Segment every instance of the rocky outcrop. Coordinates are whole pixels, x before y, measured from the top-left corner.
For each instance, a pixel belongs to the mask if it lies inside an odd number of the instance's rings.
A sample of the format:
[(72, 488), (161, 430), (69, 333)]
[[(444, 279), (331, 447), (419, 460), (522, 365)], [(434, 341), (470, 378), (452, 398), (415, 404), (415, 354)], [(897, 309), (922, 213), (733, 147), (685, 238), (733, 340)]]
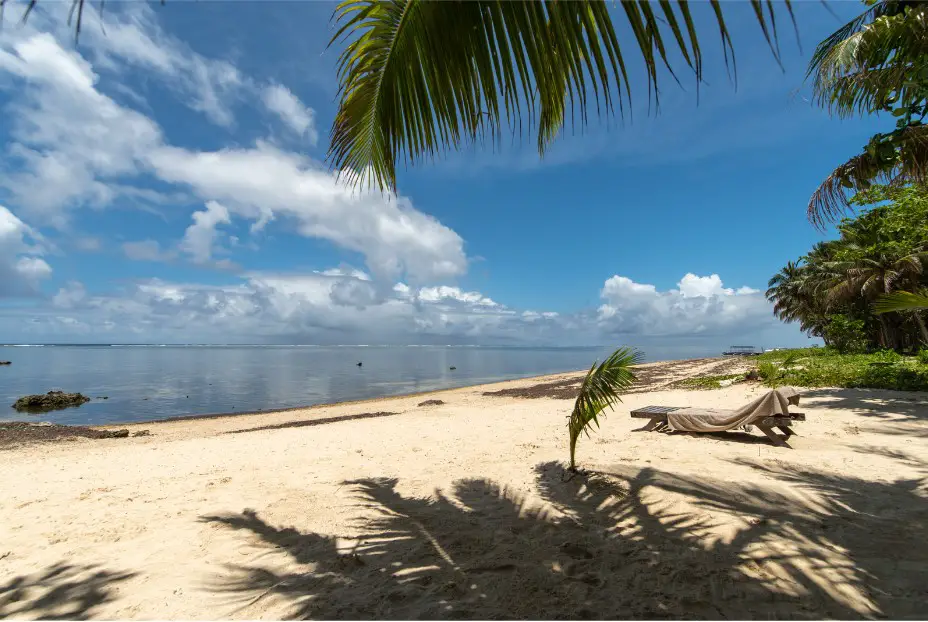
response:
[(30, 395), (20, 398), (13, 404), (13, 408), (21, 412), (41, 412), (79, 406), (90, 401), (90, 398), (80, 393), (68, 393), (61, 391), (50, 391), (45, 394)]
[(419, 403), (418, 406), (422, 406), (441, 405), (445, 403), (445, 402), (439, 399), (430, 399)]

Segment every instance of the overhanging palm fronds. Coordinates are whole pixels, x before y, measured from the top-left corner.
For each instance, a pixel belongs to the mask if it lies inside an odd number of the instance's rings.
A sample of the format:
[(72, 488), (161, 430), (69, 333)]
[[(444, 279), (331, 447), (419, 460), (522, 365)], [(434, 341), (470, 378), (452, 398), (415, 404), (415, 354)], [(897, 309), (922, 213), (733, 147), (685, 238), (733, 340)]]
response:
[(589, 429), (594, 424), (599, 428), (599, 415), (607, 408), (611, 409), (616, 402), (620, 401), (620, 393), (630, 387), (636, 379), (630, 366), (642, 362), (642, 353), (629, 348), (619, 348), (599, 365), (593, 364), (581, 385), (569, 422), (570, 469), (574, 469), (576, 444), (582, 431), (589, 435)]
[(922, 0), (878, 0), (860, 16), (839, 29), (819, 44), (809, 65), (807, 76), (813, 78), (814, 98), (820, 105), (839, 117), (887, 112), (898, 118), (895, 131), (876, 134), (861, 153), (835, 169), (813, 194), (808, 205), (808, 218), (821, 230), (827, 222), (838, 220), (850, 207), (848, 193), (865, 190), (875, 183), (906, 184), (924, 184), (928, 175), (928, 130), (922, 122), (928, 112), (928, 4)]
[(900, 291), (881, 296), (873, 305), (874, 312), (878, 314), (906, 311), (915, 311), (928, 309), (928, 296), (909, 292)]
[(928, 185), (928, 125), (913, 124), (887, 134), (878, 134), (868, 144), (864, 152), (855, 156), (835, 169), (816, 190), (810, 199), (807, 210), (809, 220), (819, 229), (842, 216), (850, 207), (849, 195), (866, 190), (876, 183), (887, 183), (894, 186), (903, 186), (909, 184)]
[(919, 82), (924, 80), (918, 74), (923, 68), (925, 55), (928, 50), (928, 26), (925, 2), (881, 0), (818, 44), (809, 65), (806, 77), (813, 78), (813, 94), (818, 103), (834, 114), (844, 117), (883, 109), (889, 103), (906, 105), (912, 102), (912, 98), (921, 99)]
[[(659, 67), (664, 66), (673, 74), (669, 58), (675, 50), (694, 73), (697, 84), (702, 79), (702, 58), (697, 31), (688, 3), (683, 0), (625, 0), (618, 4), (632, 31), (631, 42), (621, 42), (614, 29), (610, 7), (604, 0), (447, 0), (440, 2), (417, 0), (343, 0), (333, 15), (340, 26), (331, 41), (348, 40), (339, 60), (340, 102), (334, 123), (328, 157), (332, 166), (354, 183), (372, 182), (381, 188), (395, 189), (397, 158), (411, 162), (488, 137), (496, 142), (505, 123), (515, 132), (538, 123), (538, 147), (541, 154), (564, 126), (569, 110), (572, 121), (585, 124), (591, 109), (604, 116), (619, 108), (620, 115), (631, 99), (626, 60), (629, 46), (642, 54), (651, 93), (657, 102)], [(750, 0), (764, 35), (777, 57), (775, 12), (773, 0)], [(733, 58), (733, 47), (719, 0), (710, 0), (727, 61)], [(791, 5), (784, 5), (792, 18)]]

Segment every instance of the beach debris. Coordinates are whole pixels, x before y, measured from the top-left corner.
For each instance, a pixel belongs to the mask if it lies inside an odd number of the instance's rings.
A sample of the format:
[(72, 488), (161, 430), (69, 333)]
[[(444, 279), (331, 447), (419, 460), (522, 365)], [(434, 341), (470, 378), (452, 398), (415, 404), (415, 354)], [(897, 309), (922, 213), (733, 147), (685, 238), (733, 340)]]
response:
[(6, 366), (11, 365), (11, 361), (0, 361), (0, 366)]
[(419, 403), (418, 406), (444, 405), (445, 401), (438, 399), (430, 399)]
[(759, 373), (757, 369), (752, 369), (745, 374), (745, 380), (754, 381), (759, 380)]
[(50, 391), (44, 395), (40, 394), (30, 395), (19, 398), (12, 406), (16, 410), (22, 412), (44, 412), (72, 407), (77, 407), (85, 403), (90, 401), (90, 398), (80, 393), (68, 393), (61, 391)]
[(130, 435), (133, 437), (151, 436), (151, 434), (149, 430), (145, 429), (134, 432)]
[(78, 438), (97, 439), (124, 438), (130, 435), (128, 430), (109, 430), (80, 426), (71, 426), (54, 424), (47, 422), (36, 423), (28, 422), (0, 422), (0, 448), (7, 448), (28, 443), (52, 441), (70, 441)]

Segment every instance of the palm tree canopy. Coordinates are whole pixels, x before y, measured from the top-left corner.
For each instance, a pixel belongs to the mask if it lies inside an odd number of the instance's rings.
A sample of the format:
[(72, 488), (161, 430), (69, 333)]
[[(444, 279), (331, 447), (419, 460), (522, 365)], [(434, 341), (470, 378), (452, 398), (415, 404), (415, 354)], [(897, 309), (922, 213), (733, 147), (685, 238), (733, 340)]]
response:
[(815, 101), (839, 117), (890, 111), (898, 119), (895, 130), (874, 135), (862, 152), (836, 168), (811, 196), (808, 208), (809, 219), (821, 229), (828, 221), (837, 220), (851, 205), (847, 194), (867, 190), (873, 183), (924, 184), (928, 181), (928, 127), (921, 122), (928, 111), (928, 2), (921, 0), (879, 0), (819, 44), (809, 65), (808, 75), (812, 80)]
[(620, 393), (630, 387), (636, 379), (631, 367), (642, 360), (641, 353), (629, 348), (619, 348), (598, 365), (594, 363), (585, 377), (578, 394), (568, 425), (569, 430), (570, 464), (571, 468), (575, 468), (575, 456), (576, 444), (581, 433), (588, 433), (593, 424), (599, 427), (599, 415), (607, 408), (611, 409), (616, 402), (620, 401)]
[[(673, 74), (670, 57), (678, 52), (699, 83), (703, 74), (699, 34), (686, 0), (623, 0), (619, 10), (631, 29), (630, 41), (620, 41), (615, 31), (611, 11), (605, 0), (448, 0), (437, 2), (418, 0), (343, 0), (334, 11), (338, 29), (331, 42), (347, 42), (339, 60), (340, 99), (328, 155), (331, 165), (355, 183), (372, 182), (381, 188), (395, 189), (397, 160), (404, 158), (409, 163), (485, 138), (498, 141), (503, 124), (518, 132), (537, 123), (537, 143), (540, 154), (564, 127), (569, 110), (573, 120), (585, 125), (592, 109), (601, 116), (623, 110), (631, 102), (628, 72), (629, 47), (640, 53), (647, 74), (649, 95), (657, 96), (659, 67), (663, 66)], [(763, 34), (777, 57), (776, 12), (773, 0), (750, 0)], [(733, 58), (732, 42), (723, 15), (721, 0), (709, 0), (727, 61)], [(792, 19), (791, 4), (783, 3)]]

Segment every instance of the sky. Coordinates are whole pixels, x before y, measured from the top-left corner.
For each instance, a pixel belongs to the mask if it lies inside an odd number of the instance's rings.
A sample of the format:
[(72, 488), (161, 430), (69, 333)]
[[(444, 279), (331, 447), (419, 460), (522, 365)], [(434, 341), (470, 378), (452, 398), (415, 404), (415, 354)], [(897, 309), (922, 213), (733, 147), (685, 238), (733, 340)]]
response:
[(811, 104), (804, 68), (816, 43), (863, 8), (857, 2), (797, 2), (798, 42), (784, 15), (779, 30), (782, 67), (777, 64), (747, 4), (723, 3), (736, 50), (736, 82), (730, 79), (706, 5), (696, 5), (705, 65), (705, 84), (679, 69), (680, 86), (663, 73), (658, 109), (651, 105), (640, 64), (632, 62), (632, 115), (568, 129), (541, 159), (531, 133), (462, 149), (400, 170), (396, 195), (345, 187), (324, 160), (337, 102), (337, 45), (330, 49), (332, 4), (320, 2), (108, 2), (102, 17), (93, 7), (86, 12), (79, 42), (67, 24), (68, 3), (41, 2), (25, 24), (19, 24), (23, 3), (7, 6), (0, 38), (0, 167), (0, 343), (182, 343), (632, 345), (650, 353), (709, 354), (733, 344), (783, 348), (808, 343), (797, 327), (779, 323), (762, 293), (770, 276), (832, 232), (818, 232), (805, 218), (808, 197), (831, 170), (857, 152), (882, 125), (877, 118), (837, 120)]

